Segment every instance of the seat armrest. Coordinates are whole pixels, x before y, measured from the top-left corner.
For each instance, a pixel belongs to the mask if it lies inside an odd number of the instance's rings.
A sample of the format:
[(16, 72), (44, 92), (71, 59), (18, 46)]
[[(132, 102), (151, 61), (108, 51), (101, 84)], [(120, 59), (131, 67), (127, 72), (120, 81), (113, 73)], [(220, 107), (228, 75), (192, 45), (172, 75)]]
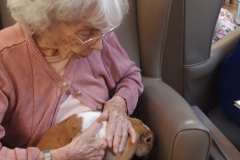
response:
[(188, 160), (201, 160), (208, 159), (211, 143), (211, 137), (209, 131), (201, 122), (194, 113), (188, 103), (174, 90), (166, 84), (160, 79), (144, 77), (142, 79), (145, 89), (139, 100), (139, 110), (141, 119), (151, 128), (155, 135), (155, 141), (154, 145), (153, 150), (150, 156), (151, 159), (177, 160), (181, 159)]
[[(216, 152), (211, 151), (211, 156), (215, 159), (230, 159), (234, 160), (236, 159), (240, 159), (240, 154), (238, 150), (236, 148), (221, 132), (209, 119), (197, 106), (193, 106), (192, 108), (196, 114), (209, 130), (211, 135), (213, 139), (213, 142), (215, 145), (212, 150), (218, 150), (220, 151)], [(218, 157), (220, 158), (217, 158)]]

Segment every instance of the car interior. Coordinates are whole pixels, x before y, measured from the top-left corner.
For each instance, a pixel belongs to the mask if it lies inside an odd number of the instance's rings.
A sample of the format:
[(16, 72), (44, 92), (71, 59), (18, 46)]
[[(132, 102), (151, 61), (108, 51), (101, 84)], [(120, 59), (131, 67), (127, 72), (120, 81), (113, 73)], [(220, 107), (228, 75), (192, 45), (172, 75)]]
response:
[[(122, 24), (116, 31), (120, 42), (127, 52), (129, 56), (141, 70), (144, 91), (139, 100), (138, 105), (133, 115), (143, 120), (155, 134), (155, 141), (152, 151), (149, 155), (148, 159), (155, 160), (201, 160), (214, 159), (218, 160), (223, 159), (240, 159), (239, 148), (240, 150), (240, 128), (225, 117), (220, 108), (217, 95), (216, 82), (218, 72), (225, 58), (234, 50), (240, 35), (240, 28), (233, 31), (223, 38), (212, 44), (212, 37), (219, 13), (224, 0), (216, 0), (212, 1), (206, 0), (197, 1), (189, 0), (129, 0), (130, 5), (130, 9)], [(8, 10), (6, 4), (6, 0), (1, 0), (0, 5), (0, 27), (3, 29), (15, 23)]]

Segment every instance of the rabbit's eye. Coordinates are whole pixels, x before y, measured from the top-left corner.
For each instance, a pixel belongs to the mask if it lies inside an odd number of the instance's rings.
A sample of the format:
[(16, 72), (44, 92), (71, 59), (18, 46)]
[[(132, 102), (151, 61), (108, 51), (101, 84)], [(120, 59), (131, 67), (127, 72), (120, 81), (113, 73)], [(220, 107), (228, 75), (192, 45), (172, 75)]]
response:
[(152, 139), (152, 137), (146, 137), (145, 139), (145, 143), (151, 143)]
[(146, 137), (146, 142), (149, 143), (150, 143), (152, 139), (153, 138), (149, 137), (147, 139)]

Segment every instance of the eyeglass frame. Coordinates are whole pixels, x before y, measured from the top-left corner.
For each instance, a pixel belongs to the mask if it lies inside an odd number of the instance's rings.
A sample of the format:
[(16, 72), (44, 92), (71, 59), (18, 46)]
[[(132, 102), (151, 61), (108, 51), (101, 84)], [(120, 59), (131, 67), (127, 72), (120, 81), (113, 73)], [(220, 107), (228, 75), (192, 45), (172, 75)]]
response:
[(91, 38), (90, 38), (84, 41), (80, 39), (82, 38), (80, 38), (65, 24), (62, 20), (61, 22), (69, 29), (67, 30), (71, 31), (74, 36), (84, 45), (85, 45), (90, 42), (104, 37), (109, 33), (113, 31), (115, 28), (113, 27), (108, 31), (105, 33), (95, 37)]

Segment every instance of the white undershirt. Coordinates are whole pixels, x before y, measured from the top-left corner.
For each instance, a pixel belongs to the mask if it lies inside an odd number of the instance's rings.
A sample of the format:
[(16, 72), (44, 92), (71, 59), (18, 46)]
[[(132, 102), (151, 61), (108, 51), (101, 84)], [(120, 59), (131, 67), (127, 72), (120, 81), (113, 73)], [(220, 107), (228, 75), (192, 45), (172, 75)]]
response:
[[(59, 108), (57, 109), (55, 118), (53, 124), (55, 124), (67, 118), (73, 114), (74, 114), (85, 111), (90, 111), (91, 109), (79, 101), (80, 100), (76, 98), (70, 94), (66, 94), (61, 101), (60, 104)], [(63, 76), (64, 72), (65, 69), (69, 60), (70, 59), (63, 58), (60, 54), (59, 56), (49, 57), (45, 57), (45, 58), (50, 65), (51, 66), (62, 76)]]

